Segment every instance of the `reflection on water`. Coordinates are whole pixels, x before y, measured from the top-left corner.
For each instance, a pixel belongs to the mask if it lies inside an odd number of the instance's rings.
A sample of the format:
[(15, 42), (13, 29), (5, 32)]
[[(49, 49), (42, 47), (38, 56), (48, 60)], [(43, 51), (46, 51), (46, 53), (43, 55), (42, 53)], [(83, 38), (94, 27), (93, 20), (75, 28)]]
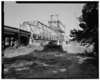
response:
[(21, 68), (17, 68), (14, 70), (18, 71), (27, 70), (30, 68), (28, 67), (23, 67)]
[[(19, 57), (22, 59), (16, 58), (14, 62), (4, 64), (4, 77), (7, 78), (40, 78), (44, 77), (46, 78), (48, 77), (53, 78), (53, 77), (57, 78), (61, 77), (59, 78), (66, 78), (71, 77), (69, 78), (75, 77), (72, 75), (76, 75), (77, 77), (82, 76), (81, 78), (83, 77), (84, 79), (84, 75), (86, 75), (90, 77), (93, 75), (95, 76), (92, 77), (96, 77), (95, 75), (97, 74), (96, 71), (96, 70), (95, 66), (91, 65), (92, 64), (86, 63), (84, 65), (84, 61), (85, 63), (87, 59), (91, 59), (93, 58), (89, 57), (84, 56), (84, 57), (77, 55), (65, 54), (67, 53), (59, 54), (58, 53), (52, 54), (54, 53), (50, 54), (45, 54), (45, 53), (43, 54), (47, 57), (41, 56), (40, 52), (38, 55), (39, 56), (33, 57), (27, 56), (28, 57), (30, 58), (27, 58), (26, 57), (25, 55), (23, 59), (23, 57)], [(92, 73), (88, 75), (87, 75), (88, 73)], [(28, 59), (31, 58), (33, 59)], [(58, 76), (55, 76), (56, 75)]]
[(93, 58), (91, 57), (85, 57), (77, 56), (78, 60), (78, 63), (81, 64), (84, 62), (86, 61), (84, 60), (91, 59)]

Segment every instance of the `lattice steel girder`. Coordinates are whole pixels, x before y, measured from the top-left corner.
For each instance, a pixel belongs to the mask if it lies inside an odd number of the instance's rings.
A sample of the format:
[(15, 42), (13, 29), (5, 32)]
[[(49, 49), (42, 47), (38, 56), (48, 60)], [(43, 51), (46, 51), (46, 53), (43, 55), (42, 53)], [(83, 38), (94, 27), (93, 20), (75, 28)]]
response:
[(37, 36), (37, 39), (39, 35), (40, 36), (39, 39), (43, 39), (46, 40), (44, 39), (51, 40), (61, 40), (61, 42), (64, 38), (64, 35), (63, 37), (61, 32), (58, 32), (54, 30), (55, 29), (50, 28), (50, 25), (49, 27), (46, 25), (39, 21), (38, 20), (36, 25), (35, 25), (32, 23), (28, 21), (24, 22), (22, 22), (24, 23), (20, 26), (24, 28), (27, 27), (30, 29), (31, 35), (34, 35), (32, 34), (36, 35), (35, 39)]

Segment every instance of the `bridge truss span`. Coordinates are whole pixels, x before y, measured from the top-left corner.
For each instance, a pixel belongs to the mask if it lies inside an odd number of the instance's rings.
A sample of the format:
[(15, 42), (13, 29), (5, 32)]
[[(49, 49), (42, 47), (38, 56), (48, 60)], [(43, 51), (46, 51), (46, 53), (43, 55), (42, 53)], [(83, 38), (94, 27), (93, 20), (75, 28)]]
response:
[(21, 29), (26, 30), (30, 32), (31, 32), (30, 38), (30, 42), (32, 45), (32, 41), (37, 40), (53, 41), (60, 42), (58, 41), (63, 42), (64, 40), (64, 29), (61, 28), (61, 26), (64, 28), (66, 26), (62, 25), (61, 21), (60, 23), (60, 20), (55, 21), (57, 20), (50, 20), (52, 21), (48, 21), (49, 25), (46, 25), (40, 21), (32, 21), (34, 22), (30, 21), (24, 21), (20, 26)]

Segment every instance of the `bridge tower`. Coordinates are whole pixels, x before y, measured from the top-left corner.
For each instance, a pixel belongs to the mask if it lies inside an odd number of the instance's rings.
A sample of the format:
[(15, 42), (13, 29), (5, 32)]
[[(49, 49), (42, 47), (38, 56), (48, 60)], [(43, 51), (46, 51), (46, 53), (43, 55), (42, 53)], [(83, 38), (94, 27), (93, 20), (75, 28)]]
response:
[[(56, 31), (57, 35), (62, 35), (64, 31), (64, 30), (61, 29), (61, 24), (62, 24), (58, 18), (59, 17), (56, 13), (56, 15), (51, 15), (50, 17), (50, 21), (48, 21), (50, 27)], [(62, 41), (61, 42), (58, 38), (57, 43), (57, 45), (60, 45)], [(62, 32), (59, 31), (63, 30), (62, 31)]]
[(59, 24), (58, 15), (50, 15), (50, 21), (48, 22), (50, 26), (51, 27), (55, 27), (55, 28), (59, 27)]

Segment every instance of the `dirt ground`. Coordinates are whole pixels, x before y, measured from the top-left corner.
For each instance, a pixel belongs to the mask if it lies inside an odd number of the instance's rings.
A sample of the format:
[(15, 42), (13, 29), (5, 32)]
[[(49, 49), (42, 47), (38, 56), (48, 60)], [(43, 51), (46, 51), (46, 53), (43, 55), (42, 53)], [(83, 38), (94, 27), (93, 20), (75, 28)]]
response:
[(3, 68), (2, 74), (2, 78), (9, 79), (42, 79), (40, 78), (45, 79), (94, 79), (98, 78), (98, 67), (94, 64), (93, 63), (94, 59), (91, 57), (84, 56), (86, 57), (84, 57), (79, 55), (73, 54), (68, 54), (67, 52), (51, 51), (31, 51), (29, 54), (21, 55), (9, 58), (3, 57), (2, 64), (3, 64), (2, 68)]

